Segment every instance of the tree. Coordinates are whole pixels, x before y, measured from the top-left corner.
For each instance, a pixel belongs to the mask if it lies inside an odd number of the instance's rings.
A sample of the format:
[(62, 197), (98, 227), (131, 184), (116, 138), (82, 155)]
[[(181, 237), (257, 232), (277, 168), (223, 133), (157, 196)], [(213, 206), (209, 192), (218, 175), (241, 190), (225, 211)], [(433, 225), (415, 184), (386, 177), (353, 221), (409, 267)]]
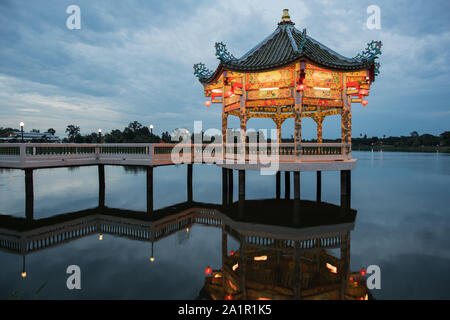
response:
[(38, 129), (33, 129), (29, 132), (38, 133), (40, 133), (40, 130)]
[(49, 133), (53, 135), (55, 135), (56, 131), (55, 129), (51, 128), (50, 128), (46, 131)]
[(80, 127), (78, 126), (72, 125), (68, 125), (65, 132), (68, 134), (69, 140), (71, 143), (79, 134), (80, 136)]
[(440, 134), (440, 145), (443, 146), (450, 146), (450, 131), (447, 131)]
[(414, 131), (410, 133), (411, 137), (418, 137), (419, 135), (417, 131)]

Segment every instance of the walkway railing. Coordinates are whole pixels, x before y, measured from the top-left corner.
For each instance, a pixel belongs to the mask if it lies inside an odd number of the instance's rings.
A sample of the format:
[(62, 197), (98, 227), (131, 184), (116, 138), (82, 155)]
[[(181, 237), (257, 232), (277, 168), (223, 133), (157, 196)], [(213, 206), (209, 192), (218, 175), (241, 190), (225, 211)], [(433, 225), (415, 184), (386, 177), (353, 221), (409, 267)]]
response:
[(247, 143), (245, 147), (239, 144), (225, 144), (225, 156), (223, 152), (223, 144), (177, 144), (159, 143), (155, 144), (139, 143), (99, 144), (81, 144), (19, 143), (2, 143), (0, 147), (0, 167), (11, 168), (22, 168), (57, 167), (79, 165), (107, 164), (152, 166), (185, 163), (220, 163), (224, 161), (247, 161), (256, 163), (279, 162), (337, 161), (349, 160), (349, 156), (346, 151), (343, 143), (301, 143), (300, 152), (296, 152), (294, 143), (271, 144), (267, 143)]

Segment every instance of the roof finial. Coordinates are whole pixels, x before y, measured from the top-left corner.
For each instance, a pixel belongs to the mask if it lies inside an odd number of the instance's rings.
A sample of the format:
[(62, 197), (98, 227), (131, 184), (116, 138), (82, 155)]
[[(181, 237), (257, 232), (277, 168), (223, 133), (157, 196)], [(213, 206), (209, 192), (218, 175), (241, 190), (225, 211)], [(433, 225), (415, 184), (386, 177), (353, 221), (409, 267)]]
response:
[(288, 9), (283, 9), (283, 14), (281, 19), (281, 23), (280, 21), (279, 25), (283, 25), (288, 24), (292, 25), (295, 24), (291, 21)]

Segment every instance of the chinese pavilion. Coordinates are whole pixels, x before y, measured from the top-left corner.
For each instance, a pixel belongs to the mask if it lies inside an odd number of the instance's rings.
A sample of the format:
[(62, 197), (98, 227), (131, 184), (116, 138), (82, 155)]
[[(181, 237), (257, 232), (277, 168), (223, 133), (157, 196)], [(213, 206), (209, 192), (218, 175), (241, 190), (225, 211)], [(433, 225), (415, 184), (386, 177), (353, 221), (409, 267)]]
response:
[(271, 118), (275, 123), (278, 130), (278, 142), (281, 142), (281, 126), (286, 119), (294, 118), (295, 123), (294, 144), (295, 156), (300, 157), (302, 153), (301, 117), (310, 117), (317, 123), (317, 142), (322, 143), (322, 124), (325, 117), (335, 115), (341, 115), (342, 123), (341, 137), (346, 160), (350, 159), (351, 145), (351, 106), (352, 102), (366, 106), (371, 84), (380, 71), (377, 59), (381, 53), (381, 41), (372, 41), (363, 52), (352, 58), (345, 57), (329, 48), (307, 35), (306, 29), (299, 31), (291, 20), (287, 9), (284, 9), (281, 21), (275, 31), (240, 58), (234, 57), (221, 42), (215, 43), (216, 55), (220, 61), (215, 71), (210, 71), (201, 63), (194, 65), (194, 72), (203, 86), (205, 95), (208, 99), (205, 103), (208, 107), (213, 103), (222, 103), (222, 134), (225, 142), (228, 115), (240, 117), (240, 131), (241, 141), (245, 142), (247, 122), (249, 118)]

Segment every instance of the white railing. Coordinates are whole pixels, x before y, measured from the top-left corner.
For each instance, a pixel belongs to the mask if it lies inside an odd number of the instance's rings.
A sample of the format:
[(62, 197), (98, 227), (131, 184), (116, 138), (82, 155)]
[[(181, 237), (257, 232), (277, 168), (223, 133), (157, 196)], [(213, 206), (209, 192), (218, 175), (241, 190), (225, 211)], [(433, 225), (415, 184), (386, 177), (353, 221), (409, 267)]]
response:
[(138, 165), (146, 166), (185, 163), (218, 163), (228, 160), (243, 161), (245, 148), (245, 161), (262, 162), (272, 161), (285, 162), (334, 161), (351, 160), (342, 143), (301, 143), (299, 153), (295, 148), (295, 143), (272, 144), (268, 143), (248, 143), (244, 146), (239, 144), (225, 144), (225, 155), (223, 155), (223, 144), (177, 144), (159, 143), (155, 144), (139, 143), (93, 144), (74, 144), (70, 143), (64, 144), (38, 143), (1, 143), (0, 148), (0, 167), (13, 168), (29, 168), (105, 164)]

